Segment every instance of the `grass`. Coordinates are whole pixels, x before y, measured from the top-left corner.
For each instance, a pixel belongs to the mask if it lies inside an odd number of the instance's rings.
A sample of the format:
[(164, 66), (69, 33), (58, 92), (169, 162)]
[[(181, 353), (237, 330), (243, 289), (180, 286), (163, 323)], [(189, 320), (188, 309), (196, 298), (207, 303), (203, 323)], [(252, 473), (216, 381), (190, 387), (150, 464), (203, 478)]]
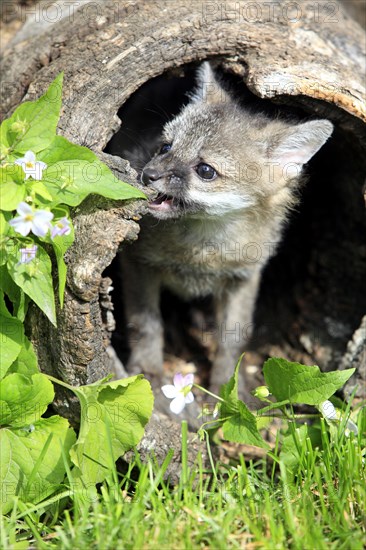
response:
[(49, 499), (48, 503), (27, 508), (24, 504), (19, 504), (8, 517), (2, 518), (0, 546), (2, 550), (30, 548), (93, 549), (158, 549), (163, 550), (199, 548), (230, 549), (317, 549), (362, 550), (365, 544), (365, 459), (362, 455), (361, 436), (345, 437), (340, 427), (330, 443), (327, 428), (322, 424), (320, 433), (324, 449), (313, 448), (308, 438), (300, 442), (293, 429), (294, 444), (300, 457), (295, 469), (287, 467), (277, 451), (264, 459), (246, 462), (245, 457), (239, 456), (238, 461), (231, 465), (215, 464), (215, 473), (205, 471), (198, 455), (195, 469), (190, 471), (185, 462), (179, 486), (172, 488), (163, 479), (169, 459), (160, 467), (152, 460), (146, 464), (141, 464), (138, 456), (125, 473), (111, 472), (109, 481), (88, 499), (79, 494)]

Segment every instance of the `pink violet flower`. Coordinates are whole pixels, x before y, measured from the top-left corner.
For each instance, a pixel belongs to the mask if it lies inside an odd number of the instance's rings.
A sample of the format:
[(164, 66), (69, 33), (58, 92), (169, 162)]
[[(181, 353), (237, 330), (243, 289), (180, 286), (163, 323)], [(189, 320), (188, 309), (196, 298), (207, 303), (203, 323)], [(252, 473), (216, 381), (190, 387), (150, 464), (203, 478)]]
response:
[(26, 264), (30, 262), (36, 257), (37, 249), (38, 249), (37, 245), (33, 245), (32, 247), (20, 249), (20, 254), (21, 258), (19, 262), (21, 264)]
[(194, 374), (188, 374), (184, 376), (180, 373), (179, 373), (174, 376), (173, 383), (175, 385), (165, 385), (161, 387), (162, 391), (167, 398), (172, 399), (172, 401), (170, 404), (170, 410), (176, 414), (180, 414), (183, 410), (186, 404), (191, 404), (194, 400), (194, 396), (191, 390), (193, 384), (194, 378)]
[(71, 230), (70, 225), (70, 220), (68, 220), (66, 216), (56, 222), (53, 226), (51, 233), (51, 237), (52, 239), (57, 236), (61, 236), (70, 234)]

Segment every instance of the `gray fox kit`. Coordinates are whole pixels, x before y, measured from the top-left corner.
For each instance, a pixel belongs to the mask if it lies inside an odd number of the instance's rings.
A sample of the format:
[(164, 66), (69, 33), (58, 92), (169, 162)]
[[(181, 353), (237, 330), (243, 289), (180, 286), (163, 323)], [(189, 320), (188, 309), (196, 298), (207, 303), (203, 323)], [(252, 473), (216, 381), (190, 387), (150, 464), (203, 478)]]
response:
[[(163, 360), (163, 329), (160, 308), (160, 293), (164, 287), (185, 300), (213, 295), (216, 321), (221, 336), (211, 373), (211, 387), (215, 389), (227, 380), (250, 335), (252, 317), (262, 270), (268, 258), (268, 247), (278, 244), (290, 209), (296, 204), (296, 193), (301, 181), (302, 168), (330, 137), (334, 126), (327, 120), (315, 120), (302, 123), (270, 118), (264, 114), (252, 113), (235, 101), (216, 79), (209, 63), (205, 61), (199, 69), (197, 89), (179, 115), (165, 125), (157, 152), (141, 172), (141, 182), (157, 191), (156, 198), (148, 203), (148, 214), (142, 218), (139, 240), (121, 254), (126, 315), (130, 330), (131, 353), (127, 367), (130, 373), (143, 372), (161, 376)], [(249, 244), (262, 251), (255, 262), (248, 252)]]

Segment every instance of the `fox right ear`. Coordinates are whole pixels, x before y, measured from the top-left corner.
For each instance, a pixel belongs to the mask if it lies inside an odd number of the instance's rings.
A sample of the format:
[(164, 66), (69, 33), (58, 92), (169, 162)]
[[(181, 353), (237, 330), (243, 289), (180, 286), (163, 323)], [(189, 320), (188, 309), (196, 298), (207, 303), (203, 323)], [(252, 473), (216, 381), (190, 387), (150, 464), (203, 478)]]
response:
[(208, 104), (219, 104), (231, 101), (229, 94), (224, 89), (216, 79), (214, 72), (209, 62), (206, 61), (202, 63), (197, 72), (197, 87), (190, 96), (191, 101), (196, 103), (201, 102)]

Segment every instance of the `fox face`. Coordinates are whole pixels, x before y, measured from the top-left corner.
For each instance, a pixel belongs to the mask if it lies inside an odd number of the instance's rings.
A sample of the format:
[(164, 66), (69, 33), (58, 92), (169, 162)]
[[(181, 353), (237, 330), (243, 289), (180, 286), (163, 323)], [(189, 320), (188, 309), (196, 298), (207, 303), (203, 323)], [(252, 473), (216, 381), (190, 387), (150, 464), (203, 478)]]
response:
[(261, 207), (266, 200), (276, 202), (275, 196), (282, 201), (290, 201), (291, 191), (301, 179), (302, 168), (325, 142), (332, 133), (333, 125), (327, 120), (312, 121), (299, 124), (291, 124), (287, 121), (273, 120), (263, 115), (254, 114), (239, 105), (216, 80), (210, 65), (206, 61), (199, 70), (198, 87), (189, 104), (183, 108), (182, 112), (164, 127), (158, 151), (142, 171), (141, 182), (157, 191), (157, 197), (148, 204), (150, 215), (162, 219), (186, 217), (199, 218), (215, 217)]

